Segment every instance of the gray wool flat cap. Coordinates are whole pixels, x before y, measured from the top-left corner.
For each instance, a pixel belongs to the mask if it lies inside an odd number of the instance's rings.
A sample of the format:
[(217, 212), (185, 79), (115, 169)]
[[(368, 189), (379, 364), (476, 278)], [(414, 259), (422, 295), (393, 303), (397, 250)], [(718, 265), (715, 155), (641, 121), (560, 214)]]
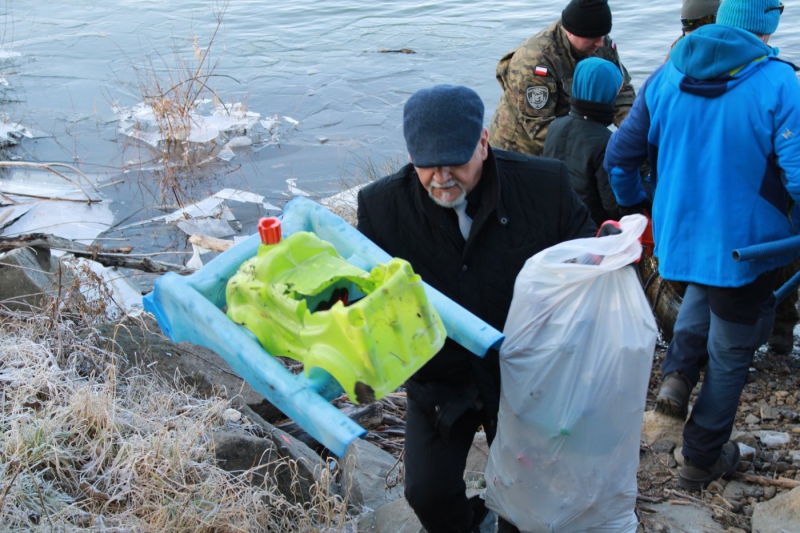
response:
[(483, 130), (484, 105), (478, 94), (473, 90), (464, 86), (438, 85), (431, 88), (419, 90), (408, 99), (404, 108), (403, 130), (408, 152), (415, 167), (426, 168), (442, 166), (457, 166), (467, 163), (474, 153)]
[(681, 19), (694, 20), (702, 18), (711, 15), (716, 15), (721, 3), (721, 0), (684, 0), (681, 12)]

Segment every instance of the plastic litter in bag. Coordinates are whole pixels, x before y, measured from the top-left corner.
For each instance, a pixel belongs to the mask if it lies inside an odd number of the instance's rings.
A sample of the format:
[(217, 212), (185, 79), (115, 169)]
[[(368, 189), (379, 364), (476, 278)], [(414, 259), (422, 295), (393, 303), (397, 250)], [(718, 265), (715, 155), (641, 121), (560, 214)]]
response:
[[(622, 234), (565, 242), (543, 251), (527, 261), (516, 280), (513, 300), (504, 331), (506, 338), (500, 353), (502, 389), (497, 435), (491, 447), (484, 494), (488, 507), (515, 524), (522, 532), (635, 532), (637, 525), (635, 508), (641, 425), (657, 333), (656, 324), (634, 269), (626, 266), (640, 257), (642, 248), (638, 240), (647, 222), (645, 217), (636, 214), (621, 220)], [(571, 260), (588, 255), (604, 257), (599, 264), (585, 264)]]

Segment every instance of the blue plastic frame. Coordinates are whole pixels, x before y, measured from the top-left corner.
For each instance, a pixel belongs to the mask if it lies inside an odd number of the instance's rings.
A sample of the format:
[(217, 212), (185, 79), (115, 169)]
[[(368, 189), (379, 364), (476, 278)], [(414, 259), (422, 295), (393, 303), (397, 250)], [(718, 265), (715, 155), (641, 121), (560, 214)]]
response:
[[(231, 321), (224, 313), (226, 284), (242, 263), (256, 254), (260, 243), (259, 235), (254, 235), (221, 254), (196, 273), (184, 277), (170, 272), (159, 279), (151, 293), (144, 297), (144, 309), (153, 314), (165, 335), (175, 342), (187, 341), (214, 350), (255, 390), (336, 455), (342, 457), (349, 443), (365, 434), (365, 430), (329, 402), (343, 392), (338, 383), (326, 371), (313, 368), (309, 376), (292, 374), (280, 362), (265, 351), (252, 333)], [(282, 233), (284, 237), (299, 231), (310, 231), (334, 245), (341, 256), (362, 269), (369, 270), (379, 263), (386, 263), (391, 257), (346, 222), (323, 207), (305, 198), (295, 198), (287, 204), (282, 217)], [(504, 338), (501, 333), (425, 283), (426, 294), (441, 316), (449, 337), (480, 357), (493, 347), (498, 348)]]

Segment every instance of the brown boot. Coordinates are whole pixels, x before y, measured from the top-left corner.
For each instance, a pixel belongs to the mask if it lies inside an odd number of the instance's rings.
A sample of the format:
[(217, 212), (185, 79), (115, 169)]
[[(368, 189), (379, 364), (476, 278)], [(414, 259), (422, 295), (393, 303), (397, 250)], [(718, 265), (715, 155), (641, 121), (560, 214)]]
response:
[(680, 487), (688, 490), (697, 491), (705, 488), (713, 481), (721, 477), (729, 475), (735, 471), (740, 461), (740, 452), (737, 444), (732, 441), (728, 441), (722, 448), (721, 454), (715, 463), (708, 467), (697, 465), (684, 458), (684, 466), (680, 468), (678, 483)]
[(768, 341), (769, 352), (778, 355), (786, 355), (792, 352), (794, 345), (794, 340), (793, 331), (777, 328), (773, 328)]
[(671, 416), (685, 419), (688, 411), (688, 404), (691, 392), (693, 388), (686, 377), (679, 372), (673, 372), (664, 377), (656, 402), (655, 411), (661, 413)]

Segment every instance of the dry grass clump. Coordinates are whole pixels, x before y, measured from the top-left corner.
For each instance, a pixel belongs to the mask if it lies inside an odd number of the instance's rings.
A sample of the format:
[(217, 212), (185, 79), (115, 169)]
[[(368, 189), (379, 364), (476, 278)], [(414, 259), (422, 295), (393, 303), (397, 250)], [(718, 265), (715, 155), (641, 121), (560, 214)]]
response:
[(212, 438), (213, 431), (225, 425), (222, 414), (230, 404), (221, 398), (199, 399), (173, 387), (153, 375), (141, 373), (118, 377), (113, 360), (90, 340), (80, 340), (66, 320), (56, 324), (42, 316), (25, 321), (6, 317), (0, 321), (0, 410), (0, 530), (40, 529), (64, 531), (92, 530), (115, 531), (313, 531), (341, 529), (345, 522), (346, 502), (318, 488), (314, 502), (305, 504), (286, 500), (267, 476), (262, 486), (250, 486), (250, 473), (235, 475), (216, 467)]

